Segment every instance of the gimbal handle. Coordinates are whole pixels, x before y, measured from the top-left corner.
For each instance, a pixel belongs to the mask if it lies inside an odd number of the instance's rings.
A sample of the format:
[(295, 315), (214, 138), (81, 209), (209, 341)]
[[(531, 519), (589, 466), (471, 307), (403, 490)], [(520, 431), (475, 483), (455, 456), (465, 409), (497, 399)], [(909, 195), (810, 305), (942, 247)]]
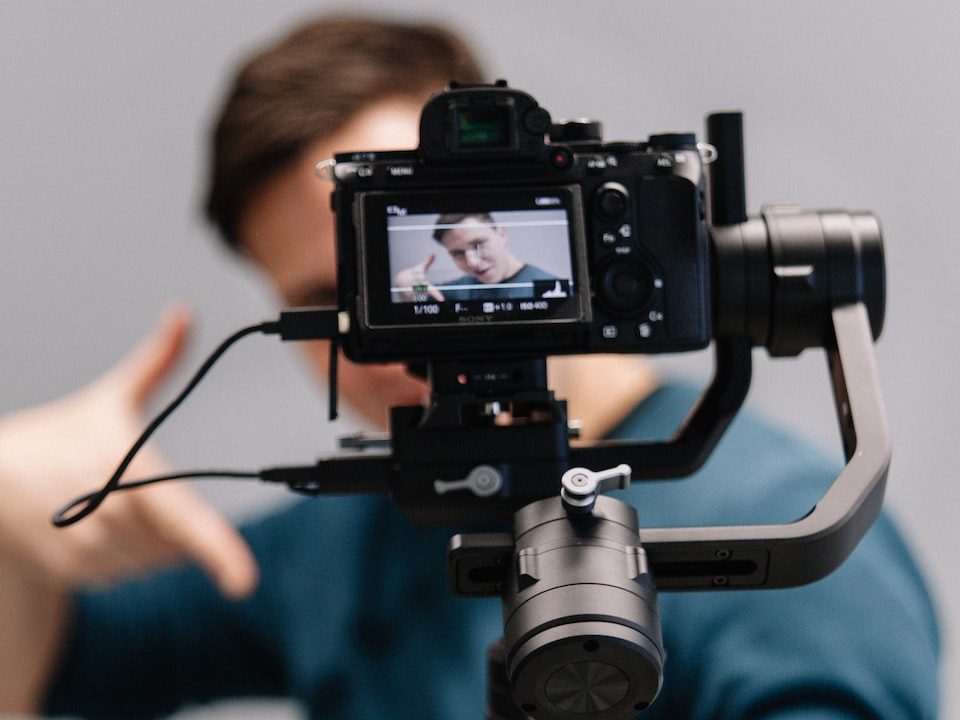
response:
[[(837, 306), (831, 312), (834, 341), (826, 349), (835, 401), (847, 462), (846, 466), (811, 512), (795, 522), (786, 524), (640, 529), (640, 535), (658, 590), (732, 589), (789, 587), (806, 584), (826, 576), (846, 559), (879, 514), (891, 455), (891, 444), (879, 387), (870, 322), (863, 302)], [(514, 539), (509, 533), (461, 534), (451, 539), (450, 578), (456, 592), (469, 595), (498, 594), (506, 559), (513, 553)]]
[[(891, 442), (880, 392), (870, 322), (863, 302), (835, 307), (831, 313), (836, 346), (827, 349), (831, 380), (847, 464), (820, 501), (805, 517), (788, 524), (643, 529), (640, 536), (650, 559), (658, 590), (679, 590), (712, 587), (744, 588), (749, 586), (786, 587), (807, 584), (828, 575), (844, 561), (879, 514), (891, 455)], [(701, 564), (706, 572), (694, 574), (683, 571)]]

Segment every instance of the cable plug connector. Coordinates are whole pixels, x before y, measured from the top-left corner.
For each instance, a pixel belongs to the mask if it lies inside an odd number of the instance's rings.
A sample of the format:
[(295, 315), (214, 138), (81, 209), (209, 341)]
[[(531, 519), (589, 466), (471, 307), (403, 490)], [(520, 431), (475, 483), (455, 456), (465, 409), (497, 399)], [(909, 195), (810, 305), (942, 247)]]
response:
[(275, 324), (276, 328), (275, 333), (280, 335), (281, 339), (287, 341), (328, 339), (336, 341), (344, 331), (339, 311), (336, 307), (313, 307), (290, 309), (281, 311), (279, 319)]
[(282, 310), (278, 320), (266, 324), (271, 328), (265, 332), (271, 334), (279, 334), (283, 341), (330, 340), (330, 346), (328, 379), (329, 401), (328, 416), (331, 422), (338, 417), (338, 375), (339, 337), (349, 331), (349, 315), (342, 313), (335, 307), (310, 307)]
[(120, 480), (134, 458), (156, 430), (179, 406), (200, 382), (222, 355), (235, 343), (246, 336), (256, 333), (279, 335), (284, 340), (331, 339), (330, 386), (330, 420), (337, 417), (337, 377), (338, 337), (349, 330), (349, 318), (343, 315), (343, 321), (336, 307), (316, 307), (282, 311), (278, 320), (264, 322), (243, 328), (224, 340), (205, 361), (177, 397), (153, 419), (128, 451), (111, 477), (102, 488), (74, 500), (59, 510), (51, 520), (56, 527), (65, 527), (75, 523), (95, 511), (112, 492), (161, 481), (191, 477), (258, 477), (254, 474), (215, 470), (181, 473), (122, 484)]

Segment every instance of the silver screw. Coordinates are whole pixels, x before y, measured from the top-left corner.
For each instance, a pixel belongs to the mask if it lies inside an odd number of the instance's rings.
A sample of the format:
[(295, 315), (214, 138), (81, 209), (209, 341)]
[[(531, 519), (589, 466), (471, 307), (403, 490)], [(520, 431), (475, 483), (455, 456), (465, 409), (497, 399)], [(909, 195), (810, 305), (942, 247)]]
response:
[(574, 475), (570, 478), (570, 483), (578, 487), (583, 487), (589, 484), (589, 478), (581, 473)]

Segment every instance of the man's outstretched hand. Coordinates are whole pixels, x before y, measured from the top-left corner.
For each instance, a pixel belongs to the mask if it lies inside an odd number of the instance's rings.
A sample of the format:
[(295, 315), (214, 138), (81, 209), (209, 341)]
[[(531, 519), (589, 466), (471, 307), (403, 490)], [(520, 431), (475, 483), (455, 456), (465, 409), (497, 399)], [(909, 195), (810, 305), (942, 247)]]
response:
[[(83, 587), (103, 586), (187, 559), (199, 563), (226, 597), (239, 600), (253, 592), (258, 582), (258, 567), (247, 544), (229, 522), (187, 486), (167, 484), (109, 496), (98, 510), (76, 524), (60, 530), (51, 524), (51, 515), (70, 500), (103, 486), (143, 429), (145, 407), (182, 354), (191, 321), (184, 310), (170, 310), (143, 342), (103, 376), (67, 397), (0, 418), (0, 704), (0, 714), (37, 714), (60, 655), (70, 621), (70, 591)], [(166, 472), (166, 465), (154, 446), (145, 445), (125, 476), (133, 479)]]
[[(190, 325), (189, 313), (176, 309), (166, 312), (150, 335), (109, 371), (85, 387), (61, 399), (0, 418), (0, 558), (62, 589), (107, 584), (179, 561), (191, 560), (200, 564), (226, 597), (243, 598), (256, 588), (258, 573), (253, 555), (235, 528), (187, 485), (169, 484), (109, 496), (96, 512), (72, 526), (60, 530), (50, 525), (51, 514), (70, 500), (104, 485), (144, 427), (144, 409), (182, 355)], [(155, 447), (146, 445), (123, 477), (134, 479), (168, 472), (168, 467)]]

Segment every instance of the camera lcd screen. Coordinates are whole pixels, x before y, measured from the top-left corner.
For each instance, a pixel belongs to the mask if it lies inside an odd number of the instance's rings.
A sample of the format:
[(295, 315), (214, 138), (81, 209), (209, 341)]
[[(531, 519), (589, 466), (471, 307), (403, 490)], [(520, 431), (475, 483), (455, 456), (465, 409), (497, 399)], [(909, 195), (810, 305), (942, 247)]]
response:
[(516, 190), (407, 193), (369, 193), (362, 199), (364, 224), (363, 270), (368, 323), (373, 327), (394, 327), (445, 324), (576, 322), (586, 319), (584, 242), (578, 189), (570, 187)]

